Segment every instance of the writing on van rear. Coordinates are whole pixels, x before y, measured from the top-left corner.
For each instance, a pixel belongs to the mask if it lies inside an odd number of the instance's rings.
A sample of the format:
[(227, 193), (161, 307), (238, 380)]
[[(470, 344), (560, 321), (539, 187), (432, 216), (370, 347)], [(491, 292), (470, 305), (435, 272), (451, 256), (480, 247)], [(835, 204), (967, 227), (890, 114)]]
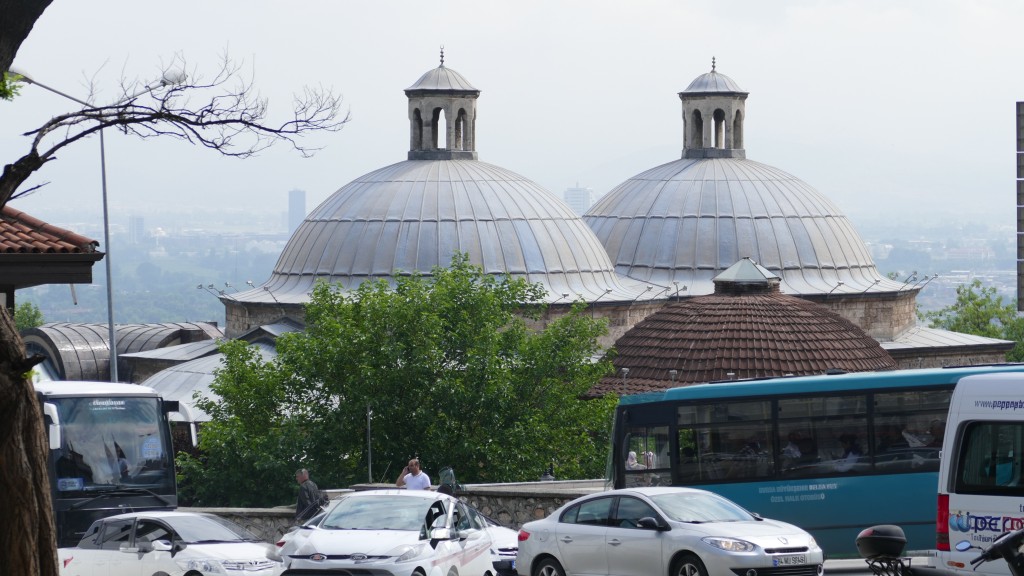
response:
[(1009, 400), (1002, 399), (998, 400), (976, 400), (974, 404), (976, 408), (990, 408), (994, 410), (1013, 410), (1024, 409), (1024, 400)]

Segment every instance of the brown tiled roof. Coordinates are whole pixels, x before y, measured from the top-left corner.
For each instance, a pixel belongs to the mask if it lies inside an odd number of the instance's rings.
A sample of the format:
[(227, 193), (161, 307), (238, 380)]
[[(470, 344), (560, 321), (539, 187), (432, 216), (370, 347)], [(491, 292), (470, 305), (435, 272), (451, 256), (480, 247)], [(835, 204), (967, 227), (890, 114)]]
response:
[[(724, 380), (793, 375), (822, 374), (832, 369), (850, 372), (895, 369), (897, 364), (882, 347), (853, 323), (820, 305), (778, 292), (772, 291), (719, 293), (696, 297), (670, 304), (634, 326), (616, 342), (615, 375), (603, 379), (591, 390), (590, 395), (629, 394), (661, 390), (681, 385)], [(677, 370), (675, 381), (671, 379), (670, 370)], [(630, 370), (624, 379), (623, 368)]]
[(91, 253), (96, 252), (99, 242), (59, 227), (51, 225), (25, 213), (5, 205), (0, 212), (0, 253), (10, 254), (19, 253)]

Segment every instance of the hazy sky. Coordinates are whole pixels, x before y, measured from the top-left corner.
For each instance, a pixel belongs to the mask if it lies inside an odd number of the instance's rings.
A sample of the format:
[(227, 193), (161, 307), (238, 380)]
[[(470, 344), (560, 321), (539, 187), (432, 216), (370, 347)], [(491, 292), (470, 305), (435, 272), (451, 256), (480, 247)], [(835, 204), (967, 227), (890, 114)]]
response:
[[(159, 225), (163, 214), (192, 206), (220, 210), (285, 211), (289, 189), (306, 189), (310, 210), (355, 177), (406, 158), (409, 139), (405, 89), (439, 63), (439, 46), (445, 46), (445, 63), (482, 91), (478, 104), (477, 149), (480, 159), (524, 175), (556, 194), (578, 183), (602, 194), (640, 171), (679, 158), (682, 147), (681, 92), (717, 58), (717, 68), (749, 92), (745, 135), (748, 157), (796, 175), (826, 195), (855, 220), (875, 213), (908, 223), (947, 214), (1013, 224), (1015, 209), (1015, 101), (1024, 99), (1024, 54), (1020, 50), (1021, 0), (908, 0), (738, 1), (624, 0), (306, 1), (301, 2), (180, 0), (173, 3), (54, 0), (20, 49), (14, 65), (44, 83), (83, 98), (93, 77), (102, 104), (117, 99), (121, 77), (152, 79), (176, 53), (210, 74), (225, 51), (251, 69), (260, 92), (270, 98), (272, 118), (288, 114), (292, 95), (310, 84), (332, 88), (343, 96), (352, 120), (341, 132), (311, 137), (307, 143), (326, 147), (312, 159), (303, 159), (284, 145), (247, 160), (221, 158), (214, 152), (174, 140), (142, 141), (111, 131), (107, 137), (107, 168), (112, 222), (143, 214), (148, 225)], [(100, 193), (98, 140), (90, 139), (61, 154), (31, 181), (51, 184), (13, 205), (47, 220), (58, 209), (79, 205), (82, 219), (98, 218)], [(0, 102), (0, 160), (7, 163), (27, 152), (29, 140), (19, 134), (76, 105), (37, 87), (25, 86), (15, 102)]]

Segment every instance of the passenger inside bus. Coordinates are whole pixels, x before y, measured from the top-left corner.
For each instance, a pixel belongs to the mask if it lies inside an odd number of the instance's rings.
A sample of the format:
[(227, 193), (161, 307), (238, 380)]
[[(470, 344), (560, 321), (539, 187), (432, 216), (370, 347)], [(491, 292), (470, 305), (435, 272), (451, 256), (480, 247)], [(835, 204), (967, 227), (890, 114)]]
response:
[(847, 472), (852, 470), (862, 454), (860, 447), (856, 440), (856, 436), (852, 434), (841, 434), (839, 439), (843, 452), (841, 458), (835, 460), (833, 465), (835, 470), (839, 472)]

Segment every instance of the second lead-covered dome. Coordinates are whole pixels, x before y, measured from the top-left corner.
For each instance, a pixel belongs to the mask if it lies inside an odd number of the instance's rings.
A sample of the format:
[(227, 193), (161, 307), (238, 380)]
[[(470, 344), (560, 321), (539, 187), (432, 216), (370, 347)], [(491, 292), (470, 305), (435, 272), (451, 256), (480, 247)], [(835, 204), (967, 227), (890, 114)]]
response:
[(713, 293), (712, 278), (746, 256), (781, 277), (783, 292), (794, 295), (847, 294), (894, 292), (905, 286), (881, 277), (860, 235), (833, 203), (801, 179), (771, 166), (747, 159), (743, 143), (746, 94), (731, 80), (713, 70), (695, 80), (688, 89), (678, 94), (683, 103), (684, 145), (683, 158), (653, 168), (624, 181), (605, 196), (583, 216), (605, 247), (618, 272), (638, 280), (670, 287), (676, 282), (692, 295)]

